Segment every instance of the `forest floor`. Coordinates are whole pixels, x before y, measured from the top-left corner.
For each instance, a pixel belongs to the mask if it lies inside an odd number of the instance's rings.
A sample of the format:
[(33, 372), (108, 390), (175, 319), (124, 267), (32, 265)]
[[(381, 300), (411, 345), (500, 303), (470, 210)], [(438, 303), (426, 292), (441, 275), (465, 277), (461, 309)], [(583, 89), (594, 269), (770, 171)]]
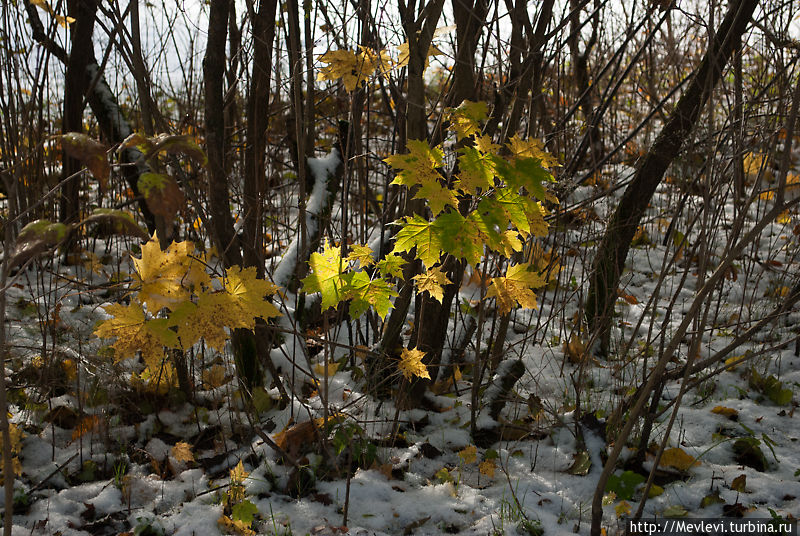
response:
[[(24, 271), (8, 292), (12, 423), (21, 434), (14, 441), (22, 471), (16, 481), (14, 534), (61, 534), (210, 535), (222, 531), (279, 535), (542, 534), (588, 534), (592, 499), (607, 447), (603, 428), (618, 402), (642, 381), (643, 362), (658, 354), (662, 331), (669, 338), (697, 291), (699, 260), (687, 256), (663, 270), (664, 259), (675, 251), (675, 242), (662, 243), (668, 221), (657, 207), (674, 206), (681, 193), (666, 183), (656, 194), (646, 229), (632, 249), (617, 306), (612, 349), (632, 341), (628, 359), (590, 357), (569, 346), (593, 247), (618, 193), (594, 204), (583, 225), (554, 228), (563, 267), (557, 283), (540, 292), (537, 310), (517, 310), (512, 316), (506, 358), (520, 358), (527, 368), (503, 414), (505, 420), (525, 430), (488, 448), (474, 448), (470, 433), (470, 388), (467, 376), (441, 385), (427, 398), (425, 410), (397, 411), (391, 400), (379, 400), (366, 391), (357, 363), (331, 367), (327, 385), (329, 409), (349, 416), (335, 424), (326, 447), (359, 467), (354, 473), (311, 477), (283, 462), (252, 426), (274, 439), (290, 424), (324, 416), (318, 392), (306, 389), (307, 397), (281, 408), (275, 388), (249, 412), (242, 411), (230, 360), (207, 350), (192, 362), (197, 393), (194, 404), (129, 386), (140, 365), (134, 359), (114, 364), (91, 331), (105, 315), (101, 306), (122, 297), (110, 294), (103, 284), (131, 270), (126, 243), (97, 241), (80, 265), (66, 266), (56, 259)], [(800, 334), (800, 311), (773, 322), (731, 355), (760, 355), (693, 385), (684, 393), (644, 516), (790, 518), (800, 512), (800, 426), (794, 418), (800, 384), (800, 363), (793, 340)], [(719, 289), (697, 357), (702, 360), (724, 347), (744, 327), (776, 306), (798, 271), (798, 216), (789, 214), (770, 224)], [(627, 515), (636, 511), (645, 477), (620, 467), (607, 488), (604, 522), (608, 535), (623, 532)], [(734, 207), (721, 207), (705, 252), (709, 274), (725, 251), (725, 220), (733, 218)], [(678, 379), (665, 387), (651, 441), (660, 442), (682, 383)], [(322, 465), (311, 434), (288, 446), (313, 469)], [(478, 300), (479, 290), (474, 280), (461, 290), (461, 300)], [(596, 417), (574, 423), (577, 383), (580, 408)], [(672, 365), (684, 364), (689, 353), (688, 335)], [(751, 223), (762, 214), (767, 200), (749, 208)], [(596, 187), (584, 186), (575, 193), (576, 199), (591, 197)], [(392, 441), (385, 439), (397, 422), (401, 434)], [(337, 341), (348, 345), (347, 329), (340, 329)], [(684, 231), (690, 243), (698, 239), (697, 231)], [(484, 341), (492, 326), (491, 318), (484, 323)], [(652, 454), (648, 454), (643, 469), (652, 468)]]

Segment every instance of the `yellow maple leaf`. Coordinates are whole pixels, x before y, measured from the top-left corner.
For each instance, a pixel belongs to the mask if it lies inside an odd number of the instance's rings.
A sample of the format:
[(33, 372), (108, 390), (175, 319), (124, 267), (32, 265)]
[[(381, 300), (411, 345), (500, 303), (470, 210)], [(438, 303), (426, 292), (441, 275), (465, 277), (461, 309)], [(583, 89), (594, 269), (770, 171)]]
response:
[(542, 167), (548, 170), (554, 167), (560, 166), (557, 159), (545, 149), (540, 141), (536, 139), (522, 140), (519, 135), (515, 135), (508, 141), (508, 146), (512, 154), (517, 158), (534, 158), (539, 160)]
[(143, 309), (138, 303), (134, 302), (129, 305), (114, 304), (104, 307), (105, 312), (113, 317), (102, 322), (95, 328), (94, 333), (99, 338), (117, 338), (111, 346), (115, 351), (115, 359), (119, 360), (135, 356), (137, 351), (141, 351), (143, 358), (147, 364), (156, 367), (161, 363), (163, 356), (163, 346), (177, 347), (177, 336), (165, 327), (166, 319), (161, 319), (146, 321)]
[(497, 154), (500, 149), (500, 145), (493, 142), (491, 137), (487, 135), (481, 135), (477, 136), (474, 136), (474, 144), (476, 148), (480, 151), (485, 154)]
[(373, 252), (369, 246), (354, 244), (350, 247), (351, 251), (347, 258), (348, 261), (358, 262), (362, 268), (371, 266), (376, 263), (373, 257)]
[(477, 448), (474, 444), (466, 447), (458, 452), (458, 456), (462, 459), (465, 464), (469, 464), (475, 462), (477, 459)]
[[(406, 41), (397, 47), (399, 53), (397, 62), (395, 66), (397, 68), (407, 67), (410, 58), (409, 49), (409, 43)], [(443, 55), (444, 53), (434, 45), (430, 45), (428, 51), (425, 61), (424, 70), (429, 66), (429, 58), (432, 56)]]
[(529, 270), (530, 264), (523, 263), (509, 267), (505, 277), (492, 278), (492, 282), (487, 290), (486, 299), (495, 297), (499, 314), (506, 314), (518, 305), (524, 308), (537, 308), (536, 296), (531, 289), (542, 287), (547, 282), (534, 271)]
[(686, 472), (690, 468), (701, 463), (694, 458), (694, 457), (688, 454), (682, 449), (678, 447), (674, 447), (665, 450), (662, 455), (660, 460), (659, 465), (665, 467), (672, 467), (682, 472)]
[(194, 246), (188, 241), (170, 244), (167, 249), (162, 251), (155, 233), (150, 241), (141, 246), (141, 259), (132, 258), (136, 272), (135, 277), (140, 282), (139, 297), (140, 301), (146, 304), (151, 312), (155, 314), (165, 307), (172, 309), (190, 297), (192, 289), (209, 284), (210, 279), (201, 263), (193, 258)]
[(411, 349), (411, 350), (404, 348), (402, 351), (398, 367), (407, 380), (411, 380), (413, 376), (430, 379), (430, 376), (426, 366), (422, 361), (423, 357), (425, 356), (425, 352), (417, 349)]
[(480, 133), (480, 123), (486, 120), (488, 113), (488, 106), (486, 102), (482, 101), (476, 102), (466, 100), (456, 108), (450, 109), (447, 115), (450, 122), (450, 129), (456, 133), (457, 140)]
[(723, 406), (716, 406), (710, 411), (715, 414), (721, 415), (729, 419), (734, 420), (738, 417), (739, 413), (736, 409)]
[(391, 63), (385, 50), (378, 52), (362, 46), (360, 51), (339, 50), (329, 51), (319, 57), (320, 62), (327, 64), (319, 70), (317, 81), (341, 79), (347, 91), (352, 91), (365, 82), (378, 69), (382, 72), (386, 71)]
[(226, 371), (224, 366), (217, 364), (208, 369), (203, 370), (202, 374), (203, 384), (208, 388), (213, 389), (224, 385), (226, 378)]
[(232, 469), (230, 469), (230, 478), (231, 482), (239, 484), (243, 483), (245, 479), (249, 476), (249, 472), (245, 471), (241, 459), (236, 466)]
[(225, 290), (231, 298), (231, 306), (236, 310), (228, 312), (238, 320), (238, 325), (226, 324), (230, 327), (245, 327), (252, 329), (255, 317), (260, 317), (265, 320), (281, 315), (275, 306), (263, 297), (274, 294), (278, 291), (277, 287), (267, 280), (256, 278), (256, 267), (241, 268), (238, 265), (226, 270)]
[(178, 461), (185, 462), (194, 462), (194, 456), (191, 451), (191, 447), (188, 443), (184, 442), (177, 442), (171, 449), (171, 453), (172, 457)]
[(496, 467), (495, 463), (493, 459), (483, 460), (479, 465), (479, 472), (489, 477), (489, 478), (493, 478), (495, 473)]
[(221, 531), (227, 534), (235, 534), (243, 536), (253, 536), (257, 533), (250, 528), (249, 524), (241, 520), (235, 520), (223, 514), (217, 521), (219, 527)]
[[(182, 348), (187, 349), (194, 345), (202, 337), (207, 345), (223, 353), (228, 336), (223, 327), (252, 327), (248, 324), (244, 326), (237, 324), (238, 317), (237, 312), (228, 294), (224, 292), (215, 293), (205, 293), (199, 296), (197, 304), (187, 301), (178, 306), (169, 318), (170, 325), (177, 327), (177, 334)], [(251, 323), (255, 323), (251, 316)]]
[(76, 20), (75, 18), (69, 16), (65, 16), (58, 14), (56, 10), (52, 8), (49, 3), (45, 0), (31, 0), (31, 4), (39, 7), (55, 18), (58, 23), (61, 27), (66, 28)]
[(416, 282), (417, 291), (421, 293), (424, 292), (429, 292), (433, 298), (442, 303), (443, 293), (443, 286), (451, 283), (446, 274), (441, 271), (440, 267), (435, 267), (428, 269), (425, 273), (412, 277)]
[(458, 207), (458, 201), (453, 190), (441, 185), (442, 176), (438, 170), (442, 165), (443, 153), (440, 147), (431, 148), (425, 140), (409, 140), (407, 144), (408, 153), (392, 155), (383, 160), (397, 171), (396, 177), (391, 184), (412, 187), (419, 186), (413, 199), (427, 199), (434, 216), (442, 211), (445, 205)]
[(625, 515), (630, 515), (632, 511), (632, 507), (631, 504), (623, 500), (614, 507), (615, 513), (618, 519), (619, 518)]
[(530, 227), (530, 234), (534, 236), (547, 236), (549, 228), (549, 225), (544, 218), (547, 213), (546, 209), (538, 202), (530, 203), (529, 208), (526, 214)]
[[(339, 364), (334, 361), (329, 361), (327, 368), (327, 376), (330, 377), (334, 376), (338, 369)], [(325, 374), (325, 363), (318, 363), (314, 365), (314, 371), (317, 375), (324, 376)]]
[(769, 158), (768, 155), (756, 152), (748, 152), (743, 158), (743, 171), (752, 179), (758, 176), (762, 169), (764, 169), (764, 174), (765, 178), (770, 179), (772, 178), (772, 174), (769, 168), (768, 163)]

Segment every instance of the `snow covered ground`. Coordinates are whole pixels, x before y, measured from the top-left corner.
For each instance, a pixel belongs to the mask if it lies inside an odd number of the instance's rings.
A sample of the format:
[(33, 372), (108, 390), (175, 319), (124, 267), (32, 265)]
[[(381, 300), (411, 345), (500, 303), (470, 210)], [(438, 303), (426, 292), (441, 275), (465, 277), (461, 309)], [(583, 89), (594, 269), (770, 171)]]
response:
[[(563, 266), (557, 283), (538, 294), (539, 310), (514, 312), (504, 358), (523, 360), (526, 370), (502, 416), (526, 431), (487, 448), (471, 448), (469, 375), (429, 396), (427, 410), (398, 411), (390, 400), (379, 400), (366, 391), (359, 365), (339, 367), (327, 380), (329, 414), (344, 413), (325, 444), (343, 468), (348, 454), (358, 469), (312, 480), (283, 460), (255, 429), (275, 441), (290, 422), (322, 417), (322, 400), (316, 391), (281, 408), (276, 388), (256, 412), (242, 411), (229, 357), (198, 350), (193, 363), (198, 394), (194, 406), (170, 396), (122, 387), (139, 366), (132, 360), (116, 364), (103, 355), (103, 342), (90, 335), (95, 322), (104, 317), (99, 305), (121, 299), (125, 294), (106, 285), (115, 273), (129, 271), (124, 242), (98, 242), (84, 265), (69, 267), (54, 263), (22, 274), (8, 292), (12, 422), (22, 431), (14, 534), (160, 534), (193, 535), (218, 534), (232, 470), (242, 461), (244, 498), (257, 507), (251, 530), (259, 534), (293, 535), (508, 534), (585, 534), (589, 531), (592, 497), (610, 445), (602, 433), (615, 409), (641, 383), (646, 360), (651, 364), (687, 312), (698, 288), (699, 260), (686, 256), (662, 270), (678, 243), (662, 240), (671, 216), (660, 212), (677, 201), (676, 189), (665, 184), (656, 195), (644, 238), (632, 249), (615, 318), (614, 349), (631, 344), (626, 358), (572, 360), (567, 346), (587, 281), (586, 272), (602, 222), (555, 229), (551, 239)], [(683, 398), (667, 443), (674, 457), (663, 460), (643, 516), (790, 518), (800, 512), (800, 427), (794, 418), (800, 381), (800, 363), (793, 341), (800, 333), (798, 308), (771, 322), (729, 356), (755, 356), (745, 363), (692, 384)], [(758, 241), (744, 253), (716, 291), (696, 359), (709, 358), (776, 306), (798, 279), (798, 215), (792, 211), (768, 225)], [(646, 473), (638, 478), (620, 464), (606, 498), (604, 522), (608, 535), (623, 532), (625, 517), (636, 511)], [(734, 208), (722, 206), (707, 229), (707, 276), (724, 256)], [(674, 380), (664, 388), (651, 442), (660, 442), (682, 382)], [(314, 472), (324, 464), (312, 441), (291, 445)], [(690, 330), (668, 370), (679, 370), (689, 357)], [(581, 407), (595, 417), (575, 424), (576, 383)], [(686, 216), (677, 223), (691, 244), (700, 239), (698, 228), (685, 229)], [(763, 214), (766, 200), (750, 208), (748, 226)], [(596, 202), (594, 209), (604, 219), (614, 198)], [(327, 334), (338, 343), (349, 344), (346, 328)], [(462, 300), (477, 299), (475, 284), (462, 288)], [(582, 186), (575, 198), (589, 198), (595, 189)], [(491, 318), (482, 325), (484, 342), (492, 329)], [(51, 387), (46, 398), (35, 388), (40, 384)], [(646, 454), (644, 470), (652, 468), (653, 454)], [(323, 352), (313, 357), (311, 367), (322, 363)], [(687, 211), (697, 213), (697, 204), (689, 198)], [(338, 361), (346, 354), (339, 348), (331, 358)], [(622, 462), (635, 454), (626, 446)]]

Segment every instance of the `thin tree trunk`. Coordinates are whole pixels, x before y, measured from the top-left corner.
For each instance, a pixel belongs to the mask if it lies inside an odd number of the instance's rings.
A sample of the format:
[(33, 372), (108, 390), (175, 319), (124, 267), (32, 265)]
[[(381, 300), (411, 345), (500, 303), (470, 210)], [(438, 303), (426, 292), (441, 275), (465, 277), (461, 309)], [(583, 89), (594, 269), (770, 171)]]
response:
[(669, 120), (649, 151), (623, 195), (612, 217), (595, 257), (585, 308), (585, 313), (591, 330), (599, 333), (603, 352), (608, 350), (610, 323), (618, 285), (632, 240), (648, 204), (669, 165), (678, 154), (683, 143), (696, 122), (705, 103), (708, 99), (733, 51), (737, 47), (755, 8), (758, 0), (743, 0), (731, 2), (729, 9), (697, 71), (696, 75), (679, 101)]
[[(71, 49), (66, 63), (62, 133), (82, 132), (83, 126), (82, 120), (84, 105), (84, 96), (87, 86), (86, 68), (93, 51), (92, 37), (97, 5), (96, 0), (71, 0), (67, 3), (69, 16), (75, 19), (70, 32)], [(84, 167), (80, 161), (62, 152), (62, 178), (74, 177), (63, 185), (60, 203), (60, 221), (64, 223), (72, 223), (78, 220), (80, 211), (79, 200), (81, 182), (77, 174)], [(71, 243), (66, 247), (71, 250)]]
[(247, 125), (246, 129), (247, 143), (245, 148), (243, 203), (244, 214), (243, 235), (243, 253), (245, 265), (257, 267), (258, 277), (264, 278), (264, 259), (262, 218), (263, 210), (263, 199), (266, 192), (266, 183), (265, 155), (267, 140), (266, 133), (269, 121), (269, 100), (271, 77), (273, 44), (275, 36), (275, 20), (277, 0), (261, 0), (257, 13), (251, 13), (253, 30), (253, 43), (254, 55), (250, 89), (247, 105)]
[[(230, 0), (211, 0), (210, 7), (207, 48), (203, 63), (205, 91), (206, 136), (209, 180), (209, 210), (211, 217), (211, 231), (225, 268), (242, 264), (242, 256), (239, 243), (235, 234), (230, 206), (226, 165), (226, 130), (224, 92), (224, 82), (226, 62), (225, 52)], [(235, 329), (232, 334), (231, 342), (239, 379), (247, 392), (263, 383), (263, 374), (257, 358), (257, 343), (253, 332), (245, 329)]]
[[(444, 0), (439, 0), (426, 4), (418, 21), (414, 17), (414, 2), (407, 6), (401, 1), (401, 15), (405, 32), (409, 43), (409, 55), (406, 108), (405, 136), (399, 145), (399, 151), (404, 151), (408, 139), (427, 140), (427, 125), (425, 103), (424, 68), (428, 50), (433, 38), (433, 33), (442, 11)], [(413, 261), (407, 263), (404, 269), (403, 279), (407, 282), (402, 288), (389, 318), (386, 330), (380, 344), (381, 354), (392, 351), (398, 346), (413, 292), (414, 286), (411, 282), (421, 263)], [(423, 200), (407, 201), (403, 215), (424, 213), (425, 208)]]
[(224, 98), (224, 81), (226, 58), (225, 54), (229, 8), (229, 0), (211, 0), (210, 6), (207, 47), (203, 63), (205, 94), (205, 124), (208, 164), (209, 186), (209, 210), (211, 217), (212, 233), (221, 258), (227, 268), (241, 263), (241, 254), (235, 235), (229, 201), (228, 182), (225, 163), (226, 159)]

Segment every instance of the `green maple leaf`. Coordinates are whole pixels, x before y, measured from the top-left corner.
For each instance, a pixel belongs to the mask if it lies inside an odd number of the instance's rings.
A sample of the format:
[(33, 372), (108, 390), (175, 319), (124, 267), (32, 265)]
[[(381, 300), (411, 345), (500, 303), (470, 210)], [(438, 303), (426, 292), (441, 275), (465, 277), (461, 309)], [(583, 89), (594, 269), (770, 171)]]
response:
[(250, 500), (245, 500), (232, 506), (231, 511), (231, 519), (242, 522), (249, 526), (253, 522), (254, 516), (258, 513), (258, 509)]
[(347, 283), (346, 291), (349, 298), (353, 298), (350, 304), (350, 314), (352, 318), (357, 318), (363, 314), (371, 305), (375, 310), (383, 320), (393, 304), (389, 299), (398, 295), (389, 285), (384, 279), (371, 279), (366, 272), (361, 271), (359, 272), (353, 272), (345, 276)]
[(402, 267), (406, 262), (401, 256), (393, 254), (388, 255), (377, 263), (377, 267), (382, 277), (389, 277), (387, 276), (403, 278), (403, 271)]
[(543, 182), (553, 182), (554, 180), (551, 174), (543, 167), (539, 159), (526, 157), (522, 158), (516, 158), (509, 162), (497, 156), (491, 155), (496, 167), (498, 176), (509, 186), (519, 189), (524, 188), (532, 195), (540, 200), (545, 200), (546, 193), (543, 186)]
[(441, 212), (446, 205), (457, 206), (458, 202), (454, 192), (441, 184), (442, 176), (437, 169), (442, 166), (443, 152), (439, 147), (431, 148), (427, 142), (418, 140), (409, 140), (407, 145), (409, 152), (405, 154), (388, 156), (384, 161), (396, 170), (396, 176), (391, 184), (400, 185), (410, 188), (419, 186), (413, 199), (427, 199), (430, 207), (434, 214)]
[(484, 245), (479, 230), (456, 211), (441, 214), (435, 221), (434, 227), (443, 251), (447, 252), (459, 259), (463, 258), (470, 264), (478, 264), (484, 252)]
[(512, 225), (525, 236), (531, 231), (528, 213), (533, 210), (532, 206), (534, 202), (527, 198), (518, 194), (513, 188), (503, 188), (496, 191), (494, 196), (483, 199), (478, 206), (478, 211), (482, 214), (489, 213), (495, 215), (496, 219), (505, 221), (505, 224), (497, 224), (501, 227), (500, 231), (505, 231), (509, 224)]
[(491, 154), (487, 154), (482, 152), (475, 147), (462, 147), (459, 151), (461, 154), (458, 159), (459, 165), (459, 180), (458, 187), (466, 193), (472, 194), (476, 194), (479, 187), (484, 192), (494, 185), (495, 167)]
[(402, 227), (395, 237), (394, 253), (410, 252), (416, 248), (416, 258), (421, 260), (429, 268), (438, 262), (443, 248), (439, 229), (419, 215), (414, 215), (411, 219), (407, 217), (397, 222)]
[(302, 280), (304, 291), (307, 293), (320, 292), (322, 298), (321, 307), (323, 311), (337, 304), (345, 298), (343, 275), (344, 262), (339, 248), (330, 246), (326, 240), (322, 254), (315, 252), (310, 256), (309, 265), (314, 272)]
[(458, 200), (455, 195), (454, 191), (443, 186), (437, 182), (427, 182), (419, 185), (419, 188), (412, 199), (426, 199), (434, 215), (438, 214), (444, 210), (444, 207), (448, 205), (454, 207), (458, 207)]

